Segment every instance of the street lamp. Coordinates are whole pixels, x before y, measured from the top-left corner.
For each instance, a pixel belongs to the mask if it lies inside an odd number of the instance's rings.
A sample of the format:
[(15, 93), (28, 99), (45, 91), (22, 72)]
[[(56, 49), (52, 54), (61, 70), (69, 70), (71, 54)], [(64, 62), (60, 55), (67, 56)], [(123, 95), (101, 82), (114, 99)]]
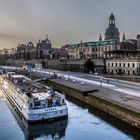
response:
[(70, 77), (70, 71), (68, 71), (68, 80)]
[(103, 79), (101, 77), (100, 81), (100, 85), (102, 88), (102, 81)]

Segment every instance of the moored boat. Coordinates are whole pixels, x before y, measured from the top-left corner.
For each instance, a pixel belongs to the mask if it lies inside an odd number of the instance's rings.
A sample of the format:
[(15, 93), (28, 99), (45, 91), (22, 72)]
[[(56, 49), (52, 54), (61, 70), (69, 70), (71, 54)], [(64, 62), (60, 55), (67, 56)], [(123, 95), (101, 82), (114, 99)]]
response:
[(5, 94), (12, 104), (14, 104), (16, 107), (27, 121), (30, 122), (41, 121), (59, 118), (63, 117), (67, 117), (68, 113), (68, 110), (65, 98), (65, 95), (54, 90), (40, 83), (34, 81), (22, 75), (17, 75), (13, 72), (8, 72), (6, 76), (2, 75), (0, 77), (0, 87), (4, 92)]

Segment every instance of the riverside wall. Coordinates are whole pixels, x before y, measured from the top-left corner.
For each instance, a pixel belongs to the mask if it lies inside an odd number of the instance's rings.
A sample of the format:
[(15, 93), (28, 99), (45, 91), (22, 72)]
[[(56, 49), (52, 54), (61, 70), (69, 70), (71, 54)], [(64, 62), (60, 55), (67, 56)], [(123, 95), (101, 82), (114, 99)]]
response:
[[(82, 84), (81, 83), (77, 81), (75, 82), (70, 79), (69, 80), (61, 79), (49, 79), (51, 80), (43, 81), (43, 84), (53, 87), (53, 88), (62, 92), (69, 96), (81, 101), (92, 107), (102, 111), (110, 115), (115, 117), (120, 120), (132, 126), (133, 127), (140, 129), (140, 98), (119, 92), (104, 88), (105, 87), (94, 86), (86, 83)], [(38, 76), (32, 75), (32, 78), (34, 78)]]
[[(65, 93), (65, 94), (75, 98), (83, 102), (104, 112), (115, 117), (128, 124), (139, 129), (140, 129), (140, 115), (139, 104), (140, 98), (130, 97), (122, 93), (115, 92), (111, 91), (109, 91), (103, 88), (99, 90), (95, 90), (94, 92), (90, 93), (85, 93), (72, 87), (71, 87), (67, 84), (64, 85), (63, 83), (53, 80), (50, 80), (46, 83), (50, 86)], [(113, 95), (116, 94), (115, 96)], [(80, 86), (82, 86), (81, 84)]]
[(93, 95), (89, 95), (88, 98), (88, 104), (92, 106), (97, 108), (98, 109), (107, 113), (125, 122), (131, 125), (132, 126), (140, 129), (140, 113), (135, 111), (135, 110), (130, 109), (129, 106), (123, 106), (122, 104), (113, 102), (114, 101), (110, 101), (106, 99), (101, 98), (103, 97), (98, 97)]

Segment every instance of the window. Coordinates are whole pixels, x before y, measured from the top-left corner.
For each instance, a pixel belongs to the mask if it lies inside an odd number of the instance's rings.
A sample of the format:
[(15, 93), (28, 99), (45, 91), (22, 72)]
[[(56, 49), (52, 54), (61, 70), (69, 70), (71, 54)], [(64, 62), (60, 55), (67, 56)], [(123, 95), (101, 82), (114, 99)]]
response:
[(107, 50), (107, 46), (105, 46), (105, 53)]
[(130, 67), (130, 64), (128, 62), (128, 67)]
[(133, 63), (133, 69), (135, 67), (135, 63)]
[(103, 47), (101, 47), (101, 51), (103, 52)]
[(121, 67), (121, 63), (119, 63), (119, 67)]
[(125, 74), (125, 70), (123, 70), (124, 75)]
[(65, 100), (63, 98), (62, 101), (63, 105), (65, 102)]
[(102, 54), (102, 58), (104, 58), (104, 54)]
[(116, 62), (116, 66), (117, 68), (117, 64)]
[(98, 51), (97, 47), (96, 50), (97, 51)]
[(108, 63), (108, 68), (110, 65), (110, 63)]
[(40, 106), (40, 101), (37, 101), (33, 104), (36, 106)]
[(112, 62), (112, 66), (113, 68), (113, 64)]
[(125, 67), (125, 63), (123, 63), (123, 67)]
[(97, 54), (95, 54), (95, 58), (97, 58)]
[(109, 51), (111, 51), (111, 46), (109, 46)]
[(33, 106), (32, 102), (31, 104), (30, 102), (30, 108), (34, 107)]

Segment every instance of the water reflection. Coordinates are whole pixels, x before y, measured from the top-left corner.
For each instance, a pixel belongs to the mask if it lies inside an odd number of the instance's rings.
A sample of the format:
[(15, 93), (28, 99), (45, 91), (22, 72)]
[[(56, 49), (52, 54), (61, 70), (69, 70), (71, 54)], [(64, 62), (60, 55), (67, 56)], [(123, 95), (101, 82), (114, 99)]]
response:
[[(102, 119), (101, 120), (101, 122), (100, 121), (90, 122), (94, 125), (99, 125), (102, 121), (104, 121), (109, 124), (111, 125), (110, 128), (113, 127), (117, 128), (119, 130), (124, 133), (128, 136), (135, 139), (136, 140), (140, 140), (140, 130), (131, 126), (128, 124), (127, 124), (124, 122), (112, 116), (108, 115), (108, 114), (101, 111), (97, 109), (92, 107), (81, 101), (76, 99), (69, 96), (66, 96), (67, 100), (74, 103), (75, 104), (79, 106), (84, 109), (87, 109), (89, 113), (90, 113), (98, 118)], [(108, 127), (105, 129), (109, 129), (109, 126)]]
[(39, 124), (29, 125), (27, 123), (22, 117), (19, 112), (14, 109), (8, 101), (6, 105), (5, 102), (0, 100), (0, 126), (1, 124), (0, 131), (0, 140), (17, 140), (15, 139), (24, 140), (26, 139), (31, 140), (33, 139), (38, 140), (46, 139), (50, 140), (54, 139), (55, 140), (61, 139), (72, 140), (91, 140), (95, 139), (102, 140), (106, 140), (110, 139), (117, 140), (125, 140), (140, 139), (140, 135), (139, 131), (114, 118), (95, 109), (89, 107), (88, 105), (74, 99), (66, 97), (68, 98), (67, 102), (69, 110), (69, 118), (53, 122)]
[(25, 139), (30, 140), (37, 138), (45, 137), (49, 137), (49, 138), (57, 140), (60, 139), (65, 136), (65, 132), (67, 127), (68, 121), (68, 119), (67, 118), (55, 121), (54, 121), (43, 123), (28, 124), (25, 119), (21, 116), (20, 112), (14, 108), (8, 100), (6, 100), (9, 108), (13, 114), (15, 118), (18, 123), (18, 124), (24, 133)]

